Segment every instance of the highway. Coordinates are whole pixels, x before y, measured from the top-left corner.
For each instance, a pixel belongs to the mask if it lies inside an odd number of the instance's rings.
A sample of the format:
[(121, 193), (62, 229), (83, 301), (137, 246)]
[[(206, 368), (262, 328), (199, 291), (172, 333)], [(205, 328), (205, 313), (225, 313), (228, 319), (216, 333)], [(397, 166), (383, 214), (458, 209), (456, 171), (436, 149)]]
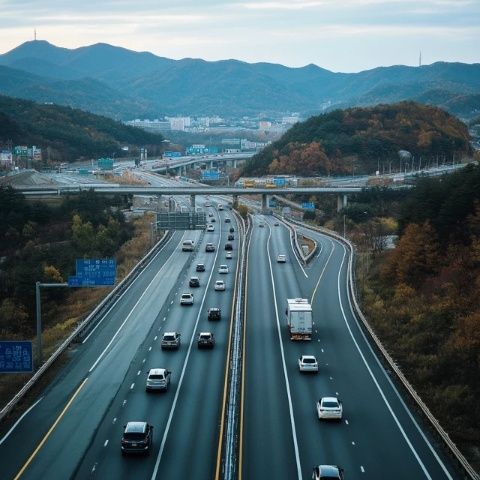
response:
[[(287, 229), (283, 225), (275, 226), (272, 218), (262, 217), (266, 227), (260, 228), (257, 216), (250, 247), (246, 315), (246, 367), (245, 371), (241, 465), (242, 478), (306, 479), (311, 477), (313, 465), (338, 464), (345, 470), (345, 478), (392, 479), (447, 479), (459, 478), (447, 459), (433, 447), (434, 443), (409, 410), (370, 348), (351, 311), (345, 288), (347, 260), (345, 248), (338, 242), (316, 233), (308, 232), (321, 244), (321, 250), (309, 267), (303, 269), (294, 257)], [(311, 300), (314, 314), (314, 333), (312, 341), (291, 342), (287, 333), (285, 316), (286, 298), (305, 297)], [(343, 403), (344, 415), (342, 422), (318, 421), (315, 405), (320, 396), (338, 396)], [(303, 353), (317, 356), (320, 370), (318, 374), (300, 374), (296, 361)], [(287, 254), (287, 264), (275, 263), (278, 253)]]
[[(188, 464), (198, 472), (196, 478), (212, 479), (216, 468), (221, 407), (223, 394), (237, 255), (238, 237), (234, 241), (233, 259), (226, 260), (223, 248), (230, 225), (237, 229), (236, 223), (224, 223), (224, 216), (233, 217), (230, 212), (214, 213), (217, 219), (215, 232), (176, 232), (165, 248), (151, 263), (111, 310), (91, 337), (71, 350), (69, 360), (54, 381), (43, 393), (40, 401), (0, 445), (1, 478), (53, 478), (140, 478), (178, 478), (185, 467), (182, 458), (188, 458)], [(125, 422), (144, 419), (154, 425), (154, 441), (152, 454), (147, 458), (123, 458), (120, 454), (120, 440)], [(167, 392), (146, 393), (145, 388), (146, 374), (150, 368), (167, 368), (172, 371), (172, 382)], [(183, 340), (179, 351), (160, 350), (161, 335), (166, 331), (179, 331)], [(199, 331), (212, 331), (217, 339), (214, 350), (198, 350), (196, 341)], [(179, 251), (183, 238), (193, 238), (198, 245), (198, 251), (192, 253)], [(222, 321), (215, 322), (207, 321), (207, 309), (213, 305), (222, 309)], [(179, 294), (189, 291), (194, 292), (194, 306), (179, 306)], [(214, 291), (213, 285), (216, 279), (225, 279), (226, 292)], [(188, 288), (189, 277), (200, 276), (200, 288)], [(204, 247), (208, 241), (220, 246), (214, 253), (206, 253)], [(230, 272), (226, 275), (217, 274), (219, 264), (229, 264)], [(207, 271), (200, 273), (195, 272), (196, 263), (204, 263)]]
[[(0, 479), (183, 478), (186, 469), (197, 479), (214, 479), (219, 468), (219, 445), (231, 323), (239, 245), (238, 227), (231, 212), (210, 210), (216, 220), (214, 232), (175, 232), (169, 241), (107, 313), (95, 331), (81, 343), (73, 346), (59, 372), (19, 423), (0, 439)], [(345, 471), (345, 479), (453, 479), (459, 476), (416, 415), (412, 413), (374, 353), (352, 313), (346, 289), (347, 251), (341, 243), (311, 230), (307, 233), (321, 245), (318, 253), (308, 266), (302, 266), (295, 256), (288, 227), (270, 216), (255, 215), (248, 255), (243, 345), (244, 349), (240, 413), (238, 479), (310, 479), (314, 464), (339, 464)], [(314, 314), (314, 334), (311, 342), (292, 342), (287, 335), (285, 316), (286, 298), (302, 297), (311, 300)], [(153, 449), (149, 457), (122, 457), (119, 446), (124, 424), (133, 421), (147, 421), (155, 427)], [(338, 396), (343, 402), (344, 416), (341, 422), (318, 421), (315, 405), (320, 396)], [(146, 375), (150, 368), (167, 368), (172, 371), (172, 382), (167, 392), (145, 392)], [(314, 354), (320, 362), (319, 374), (299, 374), (297, 360), (301, 354)], [(160, 350), (161, 335), (168, 331), (180, 331), (182, 340), (180, 350)], [(212, 331), (217, 339), (214, 350), (197, 350), (196, 339), (200, 331)], [(230, 225), (235, 228), (233, 259), (226, 260), (224, 246)], [(213, 306), (222, 308), (222, 321), (207, 321), (207, 309)], [(194, 306), (180, 306), (178, 297), (184, 292), (194, 292)], [(180, 251), (183, 239), (193, 239), (198, 247), (194, 253)], [(226, 292), (214, 291), (213, 284), (218, 279), (226, 280)], [(200, 288), (187, 286), (190, 276), (200, 276)], [(220, 264), (229, 264), (230, 272), (224, 276), (217, 273)], [(207, 241), (218, 245), (214, 253), (204, 252)], [(205, 263), (206, 272), (195, 273), (196, 263)], [(288, 256), (285, 264), (276, 263), (278, 253)], [(169, 185), (171, 180), (159, 179), (153, 184)], [(235, 223), (224, 223), (228, 216)]]

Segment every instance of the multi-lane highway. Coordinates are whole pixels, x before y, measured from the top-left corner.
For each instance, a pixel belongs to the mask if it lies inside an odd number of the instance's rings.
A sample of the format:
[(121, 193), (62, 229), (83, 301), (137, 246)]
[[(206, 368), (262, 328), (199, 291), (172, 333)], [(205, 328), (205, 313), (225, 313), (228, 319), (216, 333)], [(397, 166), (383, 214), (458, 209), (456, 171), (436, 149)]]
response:
[[(232, 213), (209, 208), (216, 229), (212, 232), (177, 232), (109, 311), (93, 333), (70, 351), (68, 360), (28, 413), (0, 439), (0, 478), (51, 479), (119, 478), (174, 479), (190, 476), (200, 479), (219, 478), (224, 399), (229, 363), (228, 357), (240, 240), (239, 227)], [(337, 464), (345, 470), (345, 479), (451, 479), (459, 477), (416, 415), (410, 411), (370, 347), (351, 310), (346, 288), (347, 252), (342, 243), (312, 231), (307, 234), (318, 242), (321, 249), (308, 267), (302, 266), (295, 255), (288, 226), (272, 217), (253, 216), (254, 227), (248, 244), (241, 386), (237, 410), (240, 415), (237, 463), (238, 479), (310, 479), (314, 464)], [(307, 297), (313, 306), (314, 330), (312, 341), (292, 342), (287, 333), (285, 316), (286, 298)], [(121, 457), (120, 443), (123, 427), (128, 421), (146, 421), (154, 426), (153, 449), (148, 457)], [(318, 421), (315, 402), (322, 396), (337, 396), (343, 401), (344, 415), (341, 422)], [(172, 381), (167, 392), (147, 393), (144, 388), (149, 368), (166, 368), (172, 371)], [(296, 361), (301, 354), (315, 354), (320, 366), (318, 374), (300, 374)], [(163, 332), (181, 332), (181, 348), (169, 352), (159, 348)], [(199, 350), (195, 341), (200, 331), (214, 332), (216, 343), (214, 350)], [(234, 227), (233, 258), (227, 260), (224, 247), (230, 228)], [(208, 321), (207, 310), (211, 307), (221, 307), (222, 321)], [(184, 292), (194, 293), (194, 306), (180, 306), (179, 297)], [(195, 240), (195, 252), (180, 251), (184, 239)], [(200, 288), (190, 288), (187, 282), (192, 275), (200, 277)], [(213, 285), (218, 278), (226, 281), (226, 291), (215, 291)], [(205, 252), (207, 241), (216, 244), (216, 252)], [(220, 264), (228, 264), (229, 274), (218, 274)], [(287, 263), (276, 263), (278, 253), (286, 255)], [(196, 263), (205, 263), (205, 272), (196, 272)]]
[[(250, 242), (246, 316), (246, 360), (240, 464), (242, 478), (274, 478), (291, 479), (311, 478), (313, 465), (324, 464), (340, 465), (345, 471), (345, 478), (392, 479), (449, 479), (458, 477), (448, 460), (438, 451), (404, 402), (375, 356), (353, 316), (346, 290), (347, 252), (342, 244), (325, 236), (309, 231), (308, 235), (319, 242), (321, 250), (308, 268), (303, 268), (292, 253), (290, 234), (284, 225), (274, 226), (274, 220), (264, 217), (265, 227), (259, 227), (258, 219)], [(287, 333), (285, 314), (286, 298), (306, 297), (313, 304), (314, 332), (312, 341), (291, 342)], [(316, 401), (323, 396), (336, 396), (343, 402), (344, 414), (341, 422), (319, 421), (316, 410)], [(297, 359), (303, 354), (315, 355), (319, 363), (319, 374), (299, 373)], [(279, 253), (287, 254), (287, 263), (276, 263)]]

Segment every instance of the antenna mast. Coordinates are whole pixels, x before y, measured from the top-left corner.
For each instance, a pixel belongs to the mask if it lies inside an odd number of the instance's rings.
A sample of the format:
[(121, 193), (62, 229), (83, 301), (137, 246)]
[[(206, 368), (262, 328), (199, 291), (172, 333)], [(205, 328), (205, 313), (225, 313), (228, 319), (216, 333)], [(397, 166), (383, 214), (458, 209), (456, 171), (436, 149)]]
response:
[(36, 41), (37, 40), (36, 27), (34, 30), (34, 41)]
[(419, 57), (419, 67), (423, 66), (422, 65), (422, 54), (420, 50)]

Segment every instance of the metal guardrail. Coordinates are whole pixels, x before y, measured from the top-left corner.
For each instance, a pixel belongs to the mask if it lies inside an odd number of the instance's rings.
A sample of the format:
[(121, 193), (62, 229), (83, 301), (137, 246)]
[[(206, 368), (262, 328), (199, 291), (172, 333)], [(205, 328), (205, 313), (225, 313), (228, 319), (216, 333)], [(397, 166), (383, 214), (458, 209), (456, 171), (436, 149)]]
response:
[(57, 349), (22, 388), (3, 408), (0, 412), (0, 422), (7, 416), (32, 387), (65, 350), (79, 337), (85, 334), (86, 328), (91, 329), (105, 311), (131, 283), (137, 277), (140, 272), (152, 259), (164, 245), (170, 237), (171, 233), (167, 231), (162, 238), (142, 259), (132, 270), (75, 329), (61, 344)]
[(330, 230), (320, 227), (316, 227), (293, 220), (293, 223), (297, 223), (303, 227), (308, 228), (331, 237), (346, 245), (350, 252), (348, 264), (348, 273), (347, 277), (348, 297), (352, 300), (355, 313), (381, 353), (391, 369), (396, 375), (398, 379), (433, 427), (453, 456), (468, 478), (475, 480), (480, 480), (480, 475), (473, 468), (434, 416), (394, 361), (375, 333), (362, 312), (356, 297), (354, 275), (352, 266), (355, 253), (355, 249), (352, 243), (347, 239)]

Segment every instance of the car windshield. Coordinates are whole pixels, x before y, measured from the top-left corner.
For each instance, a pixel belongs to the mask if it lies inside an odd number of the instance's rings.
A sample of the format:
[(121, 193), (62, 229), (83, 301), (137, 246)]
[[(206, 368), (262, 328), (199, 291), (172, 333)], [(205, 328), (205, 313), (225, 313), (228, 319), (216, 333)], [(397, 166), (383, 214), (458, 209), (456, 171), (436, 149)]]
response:
[(202, 339), (208, 339), (206, 340), (210, 339), (210, 335), (206, 334), (202, 335), (199, 337)]
[(148, 376), (150, 377), (148, 378), (153, 379), (164, 379), (164, 375), (162, 374), (152, 374)]
[(313, 364), (316, 363), (315, 359), (311, 358), (304, 358), (303, 361), (305, 363), (309, 363)]
[(128, 440), (137, 440), (139, 441), (144, 439), (145, 438), (145, 434), (141, 433), (133, 432), (129, 433), (125, 433), (124, 435), (124, 438)]
[(338, 403), (334, 401), (324, 401), (322, 404), (323, 407), (326, 408), (338, 408)]
[(165, 335), (163, 338), (164, 340), (169, 341), (175, 340), (175, 337), (172, 335)]
[(190, 295), (188, 294), (184, 294), (183, 293), (182, 298), (188, 298), (186, 299), (190, 298)]

